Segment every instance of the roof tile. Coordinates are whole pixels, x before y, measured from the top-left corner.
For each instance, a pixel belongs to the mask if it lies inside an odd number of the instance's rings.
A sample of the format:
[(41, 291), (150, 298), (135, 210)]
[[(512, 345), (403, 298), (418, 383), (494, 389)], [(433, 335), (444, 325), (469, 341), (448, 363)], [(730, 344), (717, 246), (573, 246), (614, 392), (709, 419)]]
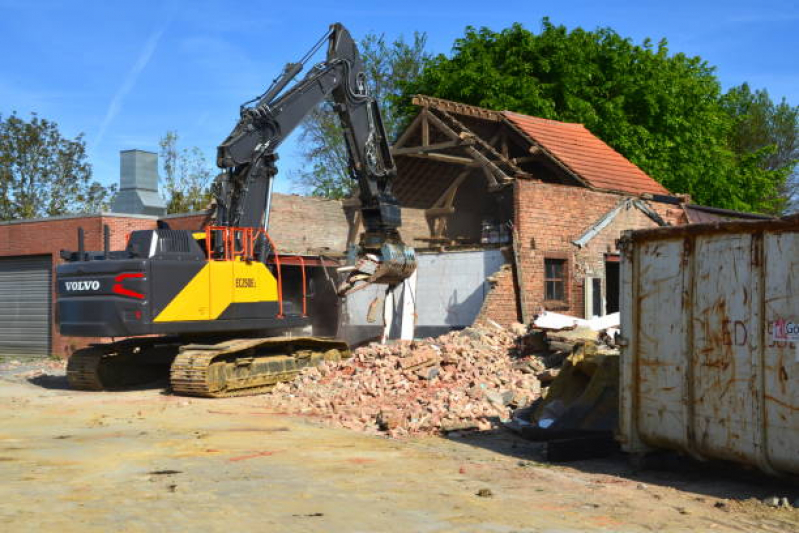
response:
[(670, 195), (669, 191), (631, 162), (597, 137), (581, 124), (562, 122), (519, 114), (505, 110), (504, 116), (528, 137), (541, 146), (592, 187), (634, 194), (657, 194)]

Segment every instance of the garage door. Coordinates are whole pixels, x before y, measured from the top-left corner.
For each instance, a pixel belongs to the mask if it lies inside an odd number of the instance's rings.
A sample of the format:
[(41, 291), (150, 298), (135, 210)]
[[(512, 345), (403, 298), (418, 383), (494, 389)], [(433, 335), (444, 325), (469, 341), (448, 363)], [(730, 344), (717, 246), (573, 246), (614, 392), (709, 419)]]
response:
[(22, 258), (0, 258), (0, 356), (27, 357), (44, 357), (50, 355), (51, 311), (51, 256), (34, 256)]

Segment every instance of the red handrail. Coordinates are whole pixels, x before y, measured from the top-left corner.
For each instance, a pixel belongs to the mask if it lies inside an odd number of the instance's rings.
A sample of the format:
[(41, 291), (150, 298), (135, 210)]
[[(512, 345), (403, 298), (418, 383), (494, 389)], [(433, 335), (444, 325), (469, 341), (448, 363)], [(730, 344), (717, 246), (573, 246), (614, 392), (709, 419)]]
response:
[(301, 265), (302, 279), (302, 316), (307, 318), (307, 308), (306, 285), (306, 274), (305, 261), (303, 257), (299, 255), (299, 260)]
[(273, 254), (275, 258), (275, 263), (277, 268), (278, 286), (279, 309), (279, 313), (277, 318), (284, 318), (283, 309), (282, 280), (282, 276), (280, 259), (277, 248), (268, 233), (260, 229), (259, 232), (263, 232), (264, 236), (268, 241), (273, 251)]

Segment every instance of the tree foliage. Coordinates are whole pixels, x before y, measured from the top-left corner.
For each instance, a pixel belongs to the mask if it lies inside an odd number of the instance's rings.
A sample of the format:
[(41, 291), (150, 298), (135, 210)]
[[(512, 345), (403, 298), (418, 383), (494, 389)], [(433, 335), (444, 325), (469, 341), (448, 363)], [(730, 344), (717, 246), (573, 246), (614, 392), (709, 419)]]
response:
[(733, 120), (733, 126), (730, 138), (733, 151), (737, 154), (756, 158), (760, 167), (767, 170), (785, 175), (786, 179), (778, 191), (777, 201), (783, 200), (789, 210), (796, 210), (799, 206), (799, 176), (796, 171), (796, 166), (799, 161), (799, 106), (792, 106), (784, 99), (778, 104), (774, 103), (765, 89), (752, 91), (747, 83), (729, 90), (723, 100), (723, 105)]
[[(384, 35), (367, 34), (360, 44), (360, 50), (364, 65), (369, 91), (379, 102), (384, 125), (389, 139), (394, 138), (402, 124), (403, 117), (394, 103), (402, 87), (420, 75), (429, 55), (425, 50), (427, 37), (425, 33), (415, 32), (411, 43), (401, 37), (389, 42)], [(313, 195), (331, 198), (347, 197), (355, 186), (349, 174), (347, 150), (339, 121), (330, 102), (325, 102), (312, 111), (303, 122), (300, 133), (301, 154), (309, 169), (297, 172), (293, 177), (295, 182)]]
[(91, 166), (87, 161), (85, 144), (82, 134), (71, 140), (62, 136), (56, 123), (33, 114), (29, 121), (13, 113), (5, 117), (0, 114), (0, 220), (9, 220), (55, 216), (74, 213), (95, 212), (107, 209), (117, 186), (106, 187), (92, 180)]
[(198, 147), (186, 148), (178, 148), (179, 135), (174, 131), (169, 131), (159, 140), (160, 150), (160, 158), (163, 174), (161, 193), (167, 204), (167, 213), (185, 213), (206, 210), (212, 198), (210, 187), (214, 172), (208, 164), (204, 155)]
[(397, 102), (407, 116), (414, 111), (409, 104), (411, 95), (419, 93), (493, 109), (513, 111), (556, 120), (582, 123), (591, 131), (675, 193), (689, 193), (699, 203), (741, 210), (772, 211), (778, 207), (778, 192), (784, 181), (784, 172), (763, 168), (760, 153), (736, 153), (729, 141), (735, 122), (722, 103), (722, 92), (713, 68), (700, 58), (670, 53), (665, 39), (655, 45), (649, 40), (636, 44), (607, 28), (588, 31), (578, 28), (571, 31), (544, 18), (541, 33), (535, 34), (518, 23), (500, 32), (468, 27), (463, 38), (457, 39), (450, 56), (438, 55), (430, 61), (420, 76), (402, 85), (403, 93)]

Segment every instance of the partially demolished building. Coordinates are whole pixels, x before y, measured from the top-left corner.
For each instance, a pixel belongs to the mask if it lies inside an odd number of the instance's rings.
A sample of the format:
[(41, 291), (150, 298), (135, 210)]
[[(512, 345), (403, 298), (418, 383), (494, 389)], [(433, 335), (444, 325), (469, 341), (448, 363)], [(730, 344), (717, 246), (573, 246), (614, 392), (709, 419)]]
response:
[(478, 318), (489, 318), (501, 324), (528, 320), (542, 308), (582, 317), (590, 317), (619, 311), (619, 252), (615, 243), (623, 230), (690, 223), (696, 219), (711, 220), (764, 217), (692, 205), (689, 197), (673, 194), (581, 125), (542, 119), (506, 111), (499, 112), (425, 96), (416, 96), (412, 101), (420, 110), (392, 148), (399, 171), (395, 191), (403, 207), (423, 212), (430, 234), (424, 238), (428, 249), (454, 250), (503, 248), (505, 261), (500, 270), (490, 276), (491, 286), (481, 304)]

